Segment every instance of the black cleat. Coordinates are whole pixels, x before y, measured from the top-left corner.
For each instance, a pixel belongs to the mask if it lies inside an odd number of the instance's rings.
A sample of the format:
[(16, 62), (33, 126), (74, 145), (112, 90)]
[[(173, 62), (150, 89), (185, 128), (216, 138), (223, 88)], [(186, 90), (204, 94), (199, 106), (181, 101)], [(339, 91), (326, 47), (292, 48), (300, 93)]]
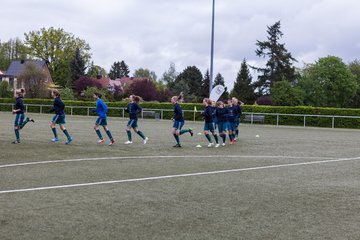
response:
[(31, 118), (28, 120), (34, 123), (35, 122), (34, 119)]
[(177, 144), (172, 147), (176, 147), (181, 148), (181, 145), (179, 144)]
[(189, 132), (192, 138), (193, 134), (194, 134), (192, 129), (190, 128), (189, 127)]
[(16, 140), (11, 143), (13, 144), (20, 144), (20, 140)]

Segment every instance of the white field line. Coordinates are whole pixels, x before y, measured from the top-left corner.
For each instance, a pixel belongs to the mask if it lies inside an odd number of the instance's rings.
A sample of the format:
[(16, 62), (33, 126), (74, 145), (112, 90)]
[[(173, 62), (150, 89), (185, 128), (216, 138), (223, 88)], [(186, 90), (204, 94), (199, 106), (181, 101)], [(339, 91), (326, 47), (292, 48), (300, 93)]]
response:
[(153, 177), (136, 178), (130, 179), (119, 180), (96, 182), (84, 183), (65, 185), (52, 186), (21, 189), (5, 190), (0, 191), (0, 194), (11, 193), (26, 192), (46, 190), (55, 189), (61, 189), (70, 188), (91, 186), (112, 184), (127, 183), (158, 180), (167, 179), (186, 177), (191, 177), (198, 176), (230, 173), (248, 171), (262, 170), (266, 169), (279, 168), (291, 167), (300, 166), (331, 163), (349, 161), (353, 161), (360, 160), (360, 157), (355, 157), (353, 158), (343, 158), (328, 160), (308, 162), (287, 164), (273, 165), (266, 166), (245, 168), (224, 170), (204, 172), (191, 173), (185, 174), (169, 175)]
[(90, 158), (86, 158), (58, 160), (39, 161), (35, 162), (28, 162), (12, 164), (0, 165), (0, 169), (3, 168), (7, 168), (24, 166), (35, 165), (45, 164), (64, 163), (74, 162), (89, 161), (102, 161), (115, 160), (136, 159), (150, 159), (173, 158), (222, 158), (226, 159), (227, 158), (270, 158), (270, 159), (274, 158), (289, 159), (334, 159), (327, 157), (305, 157), (283, 156), (251, 156), (229, 155), (203, 155), (195, 156), (197, 155), (179, 156), (165, 156), (161, 155), (159, 156), (136, 156), (112, 157)]

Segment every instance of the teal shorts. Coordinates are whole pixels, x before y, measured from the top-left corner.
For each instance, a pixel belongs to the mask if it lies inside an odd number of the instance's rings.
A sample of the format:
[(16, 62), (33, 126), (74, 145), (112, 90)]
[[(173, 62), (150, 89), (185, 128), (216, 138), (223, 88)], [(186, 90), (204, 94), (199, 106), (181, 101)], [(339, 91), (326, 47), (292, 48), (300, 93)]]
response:
[(127, 127), (130, 128), (137, 128), (138, 126), (137, 121), (139, 120), (135, 119), (130, 119), (127, 124)]
[(213, 132), (215, 131), (215, 126), (214, 122), (208, 123), (205, 122), (204, 125), (204, 131), (208, 131)]
[(174, 121), (173, 128), (175, 128), (175, 129), (180, 131), (184, 125), (186, 123), (183, 121)]
[(14, 126), (21, 126), (25, 118), (25, 114), (21, 113), (23, 114), (16, 114), (15, 120), (14, 122)]
[(53, 123), (56, 124), (61, 124), (61, 125), (66, 123), (65, 120), (65, 115), (55, 115), (52, 120)]
[(228, 130), (228, 127), (227, 122), (219, 122), (218, 125), (218, 129), (219, 133), (221, 133)]
[(97, 118), (96, 122), (95, 123), (96, 125), (101, 126), (107, 126), (107, 119), (105, 118), (99, 118), (101, 117)]

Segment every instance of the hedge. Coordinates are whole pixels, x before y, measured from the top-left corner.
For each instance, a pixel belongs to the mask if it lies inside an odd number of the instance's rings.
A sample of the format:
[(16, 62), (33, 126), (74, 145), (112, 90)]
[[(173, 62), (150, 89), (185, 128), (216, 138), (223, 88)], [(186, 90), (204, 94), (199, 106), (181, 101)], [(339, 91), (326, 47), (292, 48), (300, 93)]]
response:
[[(326, 108), (302, 106), (295, 107), (273, 106), (245, 105), (243, 107), (243, 112), (250, 113), (261, 113), (284, 114), (318, 115), (335, 116), (360, 116), (360, 109), (341, 108)], [(268, 124), (275, 125), (279, 119), (279, 125), (303, 126), (304, 122), (304, 116), (279, 116), (278, 120), (276, 115), (266, 115), (264, 124)], [(82, 106), (86, 108), (73, 108), (73, 115), (88, 115), (88, 108), (95, 108), (95, 101), (80, 101), (64, 100), (65, 105), (67, 106), (66, 110), (67, 114), (70, 114), (70, 110), (69, 106)], [(184, 118), (187, 120), (193, 120), (194, 116), (194, 106), (198, 110), (195, 114), (196, 120), (201, 121), (202, 119), (200, 112), (204, 109), (201, 103), (182, 103), (181, 105), (184, 112)], [(310, 116), (312, 117), (306, 116), (306, 126), (323, 127), (332, 127), (332, 118)], [(335, 118), (335, 128), (360, 128), (360, 119), (346, 118)], [(144, 102), (140, 104), (143, 109), (154, 109), (155, 112), (160, 114), (162, 109), (173, 109), (172, 103)], [(122, 116), (122, 109), (127, 106), (127, 102), (107, 102), (108, 106), (116, 109), (109, 109), (108, 116)], [(24, 99), (25, 104), (52, 105), (53, 101), (52, 99)], [(173, 115), (173, 111), (163, 111), (163, 119), (170, 119)], [(9, 103), (14, 104), (15, 100), (11, 98), (0, 98), (0, 103)], [(40, 107), (32, 106), (28, 106), (28, 112), (40, 112)], [(11, 106), (0, 105), (0, 111), (11, 111)], [(42, 107), (42, 112), (47, 112), (51, 107)], [(191, 110), (191, 112), (187, 112), (187, 110)], [(243, 114), (242, 119), (245, 118)]]

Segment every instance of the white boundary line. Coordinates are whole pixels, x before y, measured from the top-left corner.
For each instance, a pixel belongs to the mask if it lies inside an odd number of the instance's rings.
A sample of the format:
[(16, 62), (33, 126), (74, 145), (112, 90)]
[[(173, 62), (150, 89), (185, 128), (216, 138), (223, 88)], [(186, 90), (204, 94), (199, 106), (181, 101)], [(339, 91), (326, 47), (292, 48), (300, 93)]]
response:
[(150, 159), (173, 158), (226, 158), (271, 158), (294, 159), (335, 159), (328, 157), (303, 157), (281, 156), (252, 156), (230, 155), (202, 155), (198, 156), (194, 155), (184, 156), (165, 156), (162, 155), (158, 156), (140, 156), (112, 157), (90, 158), (69, 159), (65, 160), (52, 160), (46, 161), (28, 162), (13, 164), (0, 165), (0, 169), (3, 168), (7, 168), (24, 166), (35, 165), (45, 164), (64, 163), (72, 162), (91, 161), (117, 160), (132, 159)]
[(231, 173), (238, 172), (259, 170), (277, 168), (300, 166), (331, 163), (349, 161), (353, 161), (360, 160), (360, 157), (356, 157), (352, 158), (343, 158), (328, 160), (318, 161), (299, 163), (286, 164), (255, 167), (235, 169), (224, 170), (204, 172), (190, 173), (186, 174), (168, 175), (153, 177), (136, 178), (130, 179), (118, 180), (97, 182), (83, 183), (78, 184), (62, 185), (55, 186), (41, 187), (22, 189), (4, 190), (0, 191), (0, 194), (12, 193), (27, 192), (46, 190), (55, 189), (61, 189), (70, 188), (91, 186), (111, 184), (128, 183), (134, 182), (149, 181), (165, 179), (179, 178), (184, 177), (188, 177), (217, 174), (226, 173)]

